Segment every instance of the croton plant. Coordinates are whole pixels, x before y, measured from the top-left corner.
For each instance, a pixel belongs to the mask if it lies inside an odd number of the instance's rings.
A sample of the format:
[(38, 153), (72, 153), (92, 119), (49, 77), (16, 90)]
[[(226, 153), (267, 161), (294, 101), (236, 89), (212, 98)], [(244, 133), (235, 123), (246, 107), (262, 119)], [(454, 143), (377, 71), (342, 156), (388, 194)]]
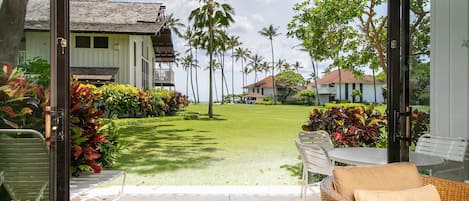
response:
[(349, 146), (353, 147), (358, 146), (375, 146), (379, 140), (386, 122), (386, 117), (375, 111), (371, 106), (367, 108), (358, 107), (360, 108), (331, 108), (326, 110), (314, 109), (309, 118), (308, 124), (302, 126), (304, 131), (325, 130), (331, 134), (331, 138), (335, 146)]

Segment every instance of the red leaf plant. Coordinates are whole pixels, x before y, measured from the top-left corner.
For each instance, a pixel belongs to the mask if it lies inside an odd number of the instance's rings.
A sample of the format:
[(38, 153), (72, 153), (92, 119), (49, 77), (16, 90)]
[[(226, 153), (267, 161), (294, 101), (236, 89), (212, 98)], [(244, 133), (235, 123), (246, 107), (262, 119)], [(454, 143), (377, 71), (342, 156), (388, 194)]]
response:
[(373, 111), (373, 107), (366, 108), (333, 108), (325, 110), (314, 109), (311, 113), (307, 124), (302, 126), (304, 131), (325, 130), (331, 134), (331, 138), (335, 146), (343, 147), (370, 146), (375, 146), (380, 139), (382, 131), (386, 123), (386, 117), (377, 112)]
[(97, 121), (103, 115), (104, 111), (96, 108), (93, 102), (101, 96), (99, 93), (95, 93), (92, 89), (74, 80), (71, 87), (71, 126), (72, 140), (71, 144), (72, 150), (72, 172), (75, 176), (84, 171), (92, 171), (98, 174), (101, 170), (101, 166), (95, 161), (101, 157), (100, 151), (102, 143), (106, 143), (106, 135), (98, 132), (103, 125)]

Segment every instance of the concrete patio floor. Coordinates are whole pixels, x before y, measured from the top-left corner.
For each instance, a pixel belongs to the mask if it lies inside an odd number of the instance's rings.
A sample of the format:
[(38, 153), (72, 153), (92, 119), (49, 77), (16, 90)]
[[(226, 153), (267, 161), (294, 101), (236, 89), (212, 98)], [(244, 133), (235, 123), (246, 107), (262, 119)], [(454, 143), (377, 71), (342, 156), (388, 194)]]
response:
[[(300, 186), (126, 186), (122, 195), (118, 200), (125, 201), (184, 201), (188, 200), (195, 201), (300, 201)], [(106, 201), (113, 200), (113, 196), (118, 192), (119, 187), (115, 186), (110, 187), (93, 189), (85, 197), (92, 198), (99, 198)], [(320, 201), (319, 187), (316, 186), (308, 191), (307, 201)]]

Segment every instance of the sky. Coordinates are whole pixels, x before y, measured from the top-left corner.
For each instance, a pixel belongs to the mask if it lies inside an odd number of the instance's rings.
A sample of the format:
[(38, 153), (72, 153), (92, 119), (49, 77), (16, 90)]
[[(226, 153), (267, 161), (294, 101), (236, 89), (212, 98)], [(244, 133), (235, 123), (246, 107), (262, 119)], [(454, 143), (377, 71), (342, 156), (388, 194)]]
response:
[[(294, 63), (298, 61), (305, 67), (299, 71), (306, 80), (313, 70), (309, 56), (304, 52), (300, 51), (298, 46), (301, 42), (295, 39), (286, 37), (287, 29), (287, 25), (294, 14), (292, 7), (296, 3), (303, 1), (299, 0), (219, 0), (220, 3), (228, 3), (234, 8), (235, 12), (234, 19), (236, 20), (228, 30), (229, 35), (237, 35), (242, 43), (242, 47), (247, 48), (254, 54), (257, 53), (264, 57), (265, 61), (271, 61), (271, 52), (270, 41), (265, 37), (258, 33), (263, 27), (267, 27), (271, 24), (279, 28), (280, 35), (274, 39), (275, 62), (279, 59), (284, 59), (289, 63)], [(144, 2), (159, 2), (166, 5), (166, 14), (174, 13), (174, 16), (186, 24), (188, 16), (193, 9), (199, 6), (199, 0), (138, 0)], [(208, 57), (203, 53), (199, 57), (200, 68), (199, 71), (199, 92), (201, 101), (208, 101), (208, 70), (204, 71), (208, 63)], [(186, 72), (180, 67), (173, 66), (176, 76), (175, 75), (176, 90), (186, 94)], [(242, 93), (242, 76), (240, 63), (235, 63), (234, 84), (235, 95)], [(231, 94), (231, 59), (229, 53), (225, 60), (225, 73)], [(187, 48), (183, 39), (177, 38), (173, 33), (173, 43), (177, 52), (184, 53)], [(218, 93), (218, 100), (221, 100), (221, 76), (218, 72), (215, 76), (217, 80), (216, 86)], [(253, 74), (248, 77), (248, 84), (255, 82)], [(327, 63), (319, 63), (320, 73), (327, 65)], [(258, 74), (260, 80), (265, 76), (264, 73)], [(189, 96), (192, 100), (192, 93), (189, 85)], [(217, 100), (216, 93), (213, 100)]]

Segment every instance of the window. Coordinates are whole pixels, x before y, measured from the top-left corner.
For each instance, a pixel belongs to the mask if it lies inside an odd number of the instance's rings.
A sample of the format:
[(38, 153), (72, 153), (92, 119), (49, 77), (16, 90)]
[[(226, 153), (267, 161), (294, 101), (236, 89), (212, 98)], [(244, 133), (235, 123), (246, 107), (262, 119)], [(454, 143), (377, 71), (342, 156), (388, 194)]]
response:
[(108, 37), (94, 37), (94, 48), (108, 48)]
[(76, 36), (75, 38), (76, 48), (88, 48), (92, 47), (90, 45), (90, 37), (88, 36)]

